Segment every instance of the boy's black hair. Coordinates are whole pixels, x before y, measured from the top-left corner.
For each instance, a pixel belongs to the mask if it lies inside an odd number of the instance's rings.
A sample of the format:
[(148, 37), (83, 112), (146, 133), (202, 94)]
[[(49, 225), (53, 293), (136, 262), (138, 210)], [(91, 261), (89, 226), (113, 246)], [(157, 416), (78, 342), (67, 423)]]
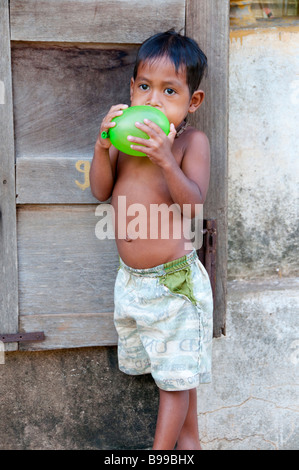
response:
[(166, 56), (171, 60), (175, 67), (177, 72), (181, 66), (186, 66), (187, 83), (191, 95), (197, 90), (202, 79), (205, 70), (207, 66), (207, 57), (194, 40), (186, 36), (183, 36), (173, 30), (170, 30), (165, 32), (156, 34), (144, 41), (138, 52), (135, 64), (133, 75), (134, 81), (136, 78), (138, 68), (141, 62), (157, 59)]

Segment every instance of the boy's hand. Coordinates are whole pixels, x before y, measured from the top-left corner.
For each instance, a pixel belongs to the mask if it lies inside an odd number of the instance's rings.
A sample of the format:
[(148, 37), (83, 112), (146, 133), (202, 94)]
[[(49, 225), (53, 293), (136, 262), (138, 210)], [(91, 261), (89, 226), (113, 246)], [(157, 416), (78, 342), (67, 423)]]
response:
[(111, 122), (112, 119), (123, 114), (123, 110), (125, 109), (129, 106), (125, 104), (119, 104), (111, 107), (109, 111), (102, 121), (100, 131), (97, 139), (97, 143), (99, 143), (101, 147), (108, 149), (112, 144), (111, 143), (109, 138), (102, 138), (102, 133), (104, 132), (108, 133), (109, 129), (115, 126), (116, 124), (115, 122)]
[(176, 134), (176, 130), (174, 124), (170, 124), (170, 131), (167, 137), (158, 125), (151, 121), (145, 119), (143, 123), (136, 122), (136, 127), (146, 133), (149, 137), (149, 139), (144, 139), (131, 136), (128, 136), (128, 140), (133, 143), (130, 148), (146, 154), (151, 161), (161, 167), (163, 167), (175, 160), (171, 150)]

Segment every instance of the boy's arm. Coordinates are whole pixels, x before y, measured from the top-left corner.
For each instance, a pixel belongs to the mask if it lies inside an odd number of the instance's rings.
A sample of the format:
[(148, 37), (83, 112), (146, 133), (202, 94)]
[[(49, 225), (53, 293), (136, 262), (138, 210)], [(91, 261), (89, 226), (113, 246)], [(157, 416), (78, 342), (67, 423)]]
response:
[(122, 110), (128, 107), (128, 105), (120, 104), (111, 107), (110, 110), (103, 120), (101, 124), (100, 132), (95, 145), (94, 154), (90, 170), (90, 181), (91, 191), (94, 197), (95, 197), (100, 201), (106, 201), (111, 196), (115, 180), (116, 167), (118, 156), (118, 150), (112, 146), (110, 141), (108, 138), (104, 139), (102, 137), (102, 132), (108, 132), (111, 127), (115, 126), (115, 123), (111, 122), (113, 118), (122, 114)]
[(186, 150), (180, 168), (174, 158), (167, 160), (162, 169), (171, 195), (174, 202), (178, 204), (183, 211), (183, 205), (187, 204), (191, 205), (191, 217), (195, 217), (195, 204), (203, 204), (206, 198), (209, 185), (210, 173), (210, 148), (209, 141), (206, 135), (199, 131), (194, 131), (190, 136)]
[(95, 145), (93, 160), (91, 164), (90, 173), (90, 181), (91, 191), (94, 197), (103, 202), (107, 200), (111, 196), (114, 184), (116, 167), (118, 155), (118, 150), (111, 146), (109, 149), (102, 147), (98, 139)]

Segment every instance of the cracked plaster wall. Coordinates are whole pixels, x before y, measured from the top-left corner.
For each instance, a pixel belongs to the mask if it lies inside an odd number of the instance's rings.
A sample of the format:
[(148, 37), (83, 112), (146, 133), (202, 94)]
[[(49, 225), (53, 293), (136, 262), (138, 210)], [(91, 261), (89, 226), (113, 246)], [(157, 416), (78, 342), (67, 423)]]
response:
[(292, 28), (276, 28), (266, 30), (236, 31), (231, 32), (230, 56), (229, 103), (229, 207), (228, 215), (229, 227), (229, 278), (274, 275), (291, 275), (298, 271), (299, 246), (298, 239), (298, 208), (299, 202), (298, 179), (299, 169), (298, 146), (299, 98), (299, 31)]
[(299, 281), (297, 277), (285, 279), (265, 279), (257, 281), (232, 281), (229, 285), (229, 291), (227, 317), (227, 336), (213, 340), (213, 383), (199, 387), (198, 395), (199, 409), (199, 427), (204, 448), (210, 450), (293, 450), (299, 448), (299, 426), (298, 421), (299, 403), (298, 384), (299, 346), (299, 320), (298, 295)]

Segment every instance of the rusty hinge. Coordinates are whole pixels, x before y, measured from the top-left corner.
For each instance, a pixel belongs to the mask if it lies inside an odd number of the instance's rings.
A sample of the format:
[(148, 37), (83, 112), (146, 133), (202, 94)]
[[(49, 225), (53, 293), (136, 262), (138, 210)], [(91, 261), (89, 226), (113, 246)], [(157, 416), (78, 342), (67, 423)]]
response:
[(216, 292), (216, 258), (217, 236), (217, 220), (212, 219), (205, 220), (206, 224), (204, 232), (206, 232), (205, 243), (204, 252), (205, 250), (205, 266), (209, 275), (209, 276), (214, 297)]
[(210, 279), (212, 290), (215, 299), (216, 287), (216, 262), (217, 240), (217, 220), (213, 219), (203, 219), (203, 244), (201, 248), (197, 252), (199, 258), (202, 263), (205, 267)]
[(7, 334), (0, 334), (0, 339), (3, 343), (20, 342), (28, 342), (39, 341), (43, 341), (45, 338), (44, 332), (29, 332), (27, 333), (23, 332), (25, 333)]

